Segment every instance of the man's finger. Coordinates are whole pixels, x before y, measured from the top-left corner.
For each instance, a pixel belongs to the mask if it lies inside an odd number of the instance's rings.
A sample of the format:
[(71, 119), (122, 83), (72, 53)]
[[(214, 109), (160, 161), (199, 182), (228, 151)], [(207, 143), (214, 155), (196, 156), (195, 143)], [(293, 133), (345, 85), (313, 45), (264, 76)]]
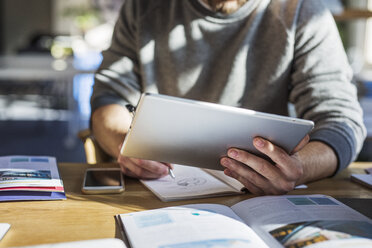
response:
[[(266, 155), (275, 163), (275, 167), (279, 169), (278, 172), (283, 178), (292, 180), (294, 178), (298, 178), (302, 172), (299, 167), (294, 158), (281, 148), (275, 145), (268, 141), (261, 138), (254, 138), (254, 144), (257, 149)], [(286, 188), (288, 187), (283, 187)]]
[(222, 158), (220, 162), (222, 166), (223, 166), (233, 173), (234, 173), (240, 177), (245, 179), (256, 186), (257, 187), (263, 190), (267, 187), (268, 187), (268, 180), (248, 166), (240, 162), (230, 158), (224, 157), (226, 158)]
[(291, 158), (288, 153), (281, 148), (262, 138), (258, 137), (256, 137), (253, 142), (254, 146), (261, 152), (269, 157), (273, 162), (277, 164), (278, 168), (282, 170), (282, 166), (285, 165), (289, 165), (291, 162)]
[(279, 175), (278, 174), (277, 168), (270, 163), (266, 160), (248, 152), (239, 149), (233, 148), (232, 148), (228, 150), (228, 156), (233, 159), (238, 161), (254, 170), (255, 171), (259, 174), (271, 181), (276, 179)]
[[(122, 156), (119, 156), (118, 161), (122, 167), (124, 167), (125, 168), (121, 170), (127, 175), (132, 176), (139, 178), (148, 179), (155, 179), (164, 176), (168, 173), (168, 169), (161, 170), (157, 171), (151, 171), (147, 169), (146, 165), (148, 165), (149, 163), (154, 161), (149, 161), (130, 158)], [(166, 166), (160, 163), (156, 162), (153, 163), (159, 163), (163, 167), (167, 168)]]
[(156, 174), (160, 176), (165, 175), (169, 172), (168, 171), (169, 166), (159, 162), (147, 160), (137, 159), (132, 158), (132, 161), (138, 166), (152, 173)]

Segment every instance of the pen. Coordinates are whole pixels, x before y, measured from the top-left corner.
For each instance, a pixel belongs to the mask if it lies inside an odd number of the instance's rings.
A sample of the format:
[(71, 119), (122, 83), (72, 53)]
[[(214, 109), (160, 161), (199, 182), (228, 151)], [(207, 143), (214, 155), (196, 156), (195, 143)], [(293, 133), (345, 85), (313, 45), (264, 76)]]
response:
[(175, 179), (175, 175), (172, 169), (172, 168), (169, 167), (168, 172), (169, 170), (169, 175), (174, 179)]

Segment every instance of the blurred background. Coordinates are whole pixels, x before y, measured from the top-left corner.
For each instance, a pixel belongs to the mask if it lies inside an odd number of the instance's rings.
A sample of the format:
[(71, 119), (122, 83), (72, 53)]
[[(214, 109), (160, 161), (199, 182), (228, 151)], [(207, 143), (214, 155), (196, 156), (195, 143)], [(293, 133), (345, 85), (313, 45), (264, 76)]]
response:
[[(121, 6), (124, 0), (0, 0), (0, 156), (11, 155), (46, 155), (55, 156), (59, 162), (85, 162), (85, 158), (83, 146), (77, 135), (79, 131), (88, 128), (90, 112), (89, 99), (92, 91), (93, 73), (101, 63), (101, 51), (109, 46), (114, 24)], [(332, 12), (337, 22), (342, 39), (355, 75), (354, 81), (359, 90), (359, 99), (365, 112), (364, 120), (368, 129), (368, 136), (358, 161), (372, 161), (372, 0), (323, 0)]]
[(89, 127), (90, 112), (89, 99), (91, 94), (93, 81), (93, 73), (101, 62), (101, 51), (109, 46), (114, 24), (123, 0), (0, 0), (0, 138), (0, 155), (12, 155), (16, 154), (35, 155), (47, 155), (56, 156), (58, 161), (75, 162), (85, 162), (85, 157), (82, 143), (77, 136), (78, 131)]

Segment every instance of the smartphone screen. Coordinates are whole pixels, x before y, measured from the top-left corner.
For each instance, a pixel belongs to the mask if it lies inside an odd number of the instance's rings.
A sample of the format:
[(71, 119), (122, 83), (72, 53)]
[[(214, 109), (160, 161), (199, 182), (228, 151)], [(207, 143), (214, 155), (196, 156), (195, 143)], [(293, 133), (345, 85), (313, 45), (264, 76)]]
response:
[(85, 175), (82, 191), (85, 193), (116, 193), (124, 191), (124, 183), (122, 174), (120, 169), (112, 168), (103, 169), (96, 168), (92, 169), (87, 169)]
[(105, 186), (122, 186), (121, 177), (121, 172), (118, 170), (87, 170), (86, 174), (85, 185), (85, 186), (92, 187), (96, 186), (100, 187)]

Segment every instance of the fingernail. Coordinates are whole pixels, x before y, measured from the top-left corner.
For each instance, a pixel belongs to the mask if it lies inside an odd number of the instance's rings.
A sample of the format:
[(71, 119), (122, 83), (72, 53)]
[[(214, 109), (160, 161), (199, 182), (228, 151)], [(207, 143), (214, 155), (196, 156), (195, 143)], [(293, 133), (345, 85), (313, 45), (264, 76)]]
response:
[(229, 150), (228, 152), (228, 156), (232, 158), (237, 158), (238, 154), (239, 153), (235, 150)]
[(227, 159), (225, 158), (224, 157), (221, 161), (221, 165), (226, 166), (228, 166), (229, 163)]
[(257, 137), (254, 141), (254, 142), (257, 147), (262, 147), (260, 148), (264, 147), (265, 143), (262, 139), (258, 138)]

